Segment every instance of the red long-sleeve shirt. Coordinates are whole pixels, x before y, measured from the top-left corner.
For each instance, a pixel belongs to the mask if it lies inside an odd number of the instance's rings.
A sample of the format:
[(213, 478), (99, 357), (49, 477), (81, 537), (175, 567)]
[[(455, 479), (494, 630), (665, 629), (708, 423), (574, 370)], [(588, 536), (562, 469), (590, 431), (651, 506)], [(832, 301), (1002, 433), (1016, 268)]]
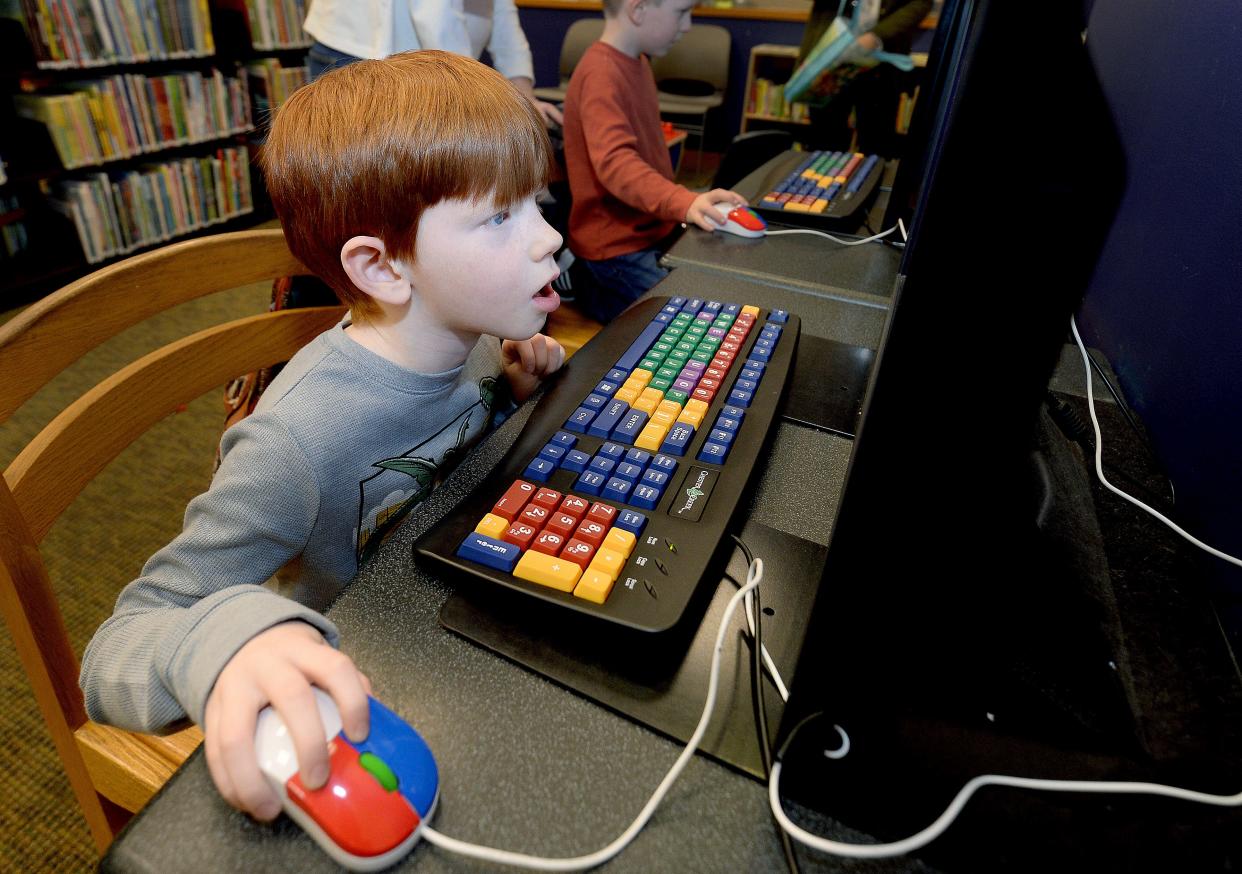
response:
[(696, 194), (673, 182), (673, 168), (660, 122), (657, 89), (646, 57), (631, 58), (606, 43), (596, 42), (587, 49), (574, 71), (564, 105), (564, 151), (573, 202), (569, 222), (570, 247), (577, 256), (596, 261), (649, 248), (664, 237), (684, 218)]

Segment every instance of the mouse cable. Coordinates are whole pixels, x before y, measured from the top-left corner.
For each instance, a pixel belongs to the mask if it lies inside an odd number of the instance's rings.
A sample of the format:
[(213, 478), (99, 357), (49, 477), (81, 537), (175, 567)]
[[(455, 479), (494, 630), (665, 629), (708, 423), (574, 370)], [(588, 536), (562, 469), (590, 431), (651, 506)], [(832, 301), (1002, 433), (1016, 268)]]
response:
[(1095, 449), (1094, 458), (1097, 475), (1102, 484), (1109, 490), (1120, 497), (1150, 514), (1189, 542), (1212, 555), (1232, 564), (1242, 567), (1242, 560), (1219, 550), (1207, 544), (1190, 534), (1161, 513), (1116, 487), (1105, 478), (1102, 463), (1102, 434), (1094, 406), (1093, 383), (1088, 354), (1077, 328), (1075, 318), (1071, 316), (1070, 327), (1083, 359), (1086, 377), (1088, 408), (1095, 435)]
[(807, 234), (818, 235), (844, 246), (854, 246), (872, 242), (887, 237), (896, 229), (901, 232), (903, 242), (909, 238), (903, 220), (899, 218), (897, 224), (881, 232), (862, 239), (854, 240), (843, 240), (820, 230), (805, 228), (796, 228), (765, 231), (767, 236), (789, 234)]
[[(760, 639), (760, 650), (765, 669), (784, 702), (788, 701), (789, 693), (781, 675), (767, 649)], [(748, 594), (744, 602), (746, 619), (749, 633), (752, 640), (756, 638), (757, 619), (753, 602), (752, 595)], [(746, 558), (748, 567), (754, 562), (754, 555), (747, 546), (739, 537), (731, 534), (732, 539), (736, 542)]]
[[(859, 844), (832, 840), (807, 832), (789, 819), (780, 801), (779, 786), (783, 755), (800, 729), (819, 714), (812, 714), (796, 726), (778, 752), (769, 782), (769, 802), (774, 816), (794, 839), (811, 848), (833, 855), (852, 858), (888, 858), (906, 854), (925, 847), (945, 832), (977, 790), (986, 786), (1000, 786), (1040, 791), (1109, 794), (1136, 794), (1161, 796), (1222, 807), (1242, 807), (1242, 792), (1232, 795), (1218, 795), (1148, 782), (1055, 780), (988, 774), (975, 777), (966, 783), (941, 815), (926, 828), (906, 838), (889, 843)], [(848, 746), (841, 750), (824, 752), (828, 758), (841, 758)], [(849, 738), (839, 726), (834, 725), (846, 745)]]
[(575, 857), (553, 858), (535, 856), (478, 845), (444, 835), (424, 823), (421, 832), (425, 840), (442, 849), (465, 856), (490, 862), (545, 871), (576, 871), (600, 865), (615, 856), (628, 845), (647, 823), (693, 755), (708, 727), (717, 697), (721, 656), (727, 631), (734, 612), (745, 596), (759, 585), (763, 576), (763, 561), (757, 557), (748, 569), (746, 583), (730, 599), (725, 608), (716, 637), (709, 674), (707, 694), (702, 714), (692, 737), (637, 817), (612, 843), (593, 853)]

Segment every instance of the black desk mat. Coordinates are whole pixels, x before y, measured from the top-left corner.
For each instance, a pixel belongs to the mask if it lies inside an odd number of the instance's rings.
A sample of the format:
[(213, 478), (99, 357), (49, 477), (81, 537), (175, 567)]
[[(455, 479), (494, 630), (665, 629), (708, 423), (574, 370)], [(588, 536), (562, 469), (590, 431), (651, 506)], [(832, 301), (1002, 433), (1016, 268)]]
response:
[[(694, 733), (704, 705), (712, 651), (724, 608), (739, 584), (745, 580), (746, 562), (740, 550), (734, 548), (709, 604), (690, 608), (684, 627), (657, 637), (598, 623), (496, 586), (464, 585), (444, 602), (439, 621), (446, 628), (652, 729), (684, 742)], [(826, 555), (826, 548), (753, 521), (745, 526), (740, 536), (755, 555), (764, 561), (765, 573), (760, 589), (763, 612), (762, 641), (788, 686)], [(744, 607), (737, 608), (723, 651), (716, 711), (699, 748), (711, 756), (753, 776), (763, 778), (755, 715), (752, 705), (750, 647), (739, 638), (745, 626)], [(782, 700), (770, 683), (765, 692), (770, 732), (774, 738), (783, 710)]]
[(863, 400), (875, 357), (874, 350), (804, 334), (800, 338), (782, 413), (784, 420), (839, 434), (851, 438), (855, 435)]

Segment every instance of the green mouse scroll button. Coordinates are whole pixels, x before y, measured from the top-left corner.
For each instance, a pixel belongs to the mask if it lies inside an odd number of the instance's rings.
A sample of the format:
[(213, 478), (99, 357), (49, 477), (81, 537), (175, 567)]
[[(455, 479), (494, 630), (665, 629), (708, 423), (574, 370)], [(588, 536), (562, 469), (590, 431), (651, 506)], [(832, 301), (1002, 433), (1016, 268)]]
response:
[(364, 752), (359, 755), (359, 764), (386, 790), (390, 792), (395, 791), (398, 787), (397, 777), (385, 762), (377, 756), (369, 752)]

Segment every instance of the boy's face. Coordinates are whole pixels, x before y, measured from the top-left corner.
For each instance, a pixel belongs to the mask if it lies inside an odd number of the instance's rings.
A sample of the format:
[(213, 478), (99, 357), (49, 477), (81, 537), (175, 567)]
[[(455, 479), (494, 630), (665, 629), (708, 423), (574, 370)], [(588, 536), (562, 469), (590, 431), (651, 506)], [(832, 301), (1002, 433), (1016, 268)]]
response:
[(652, 57), (663, 57), (685, 32), (691, 28), (691, 11), (697, 0), (664, 0), (657, 5), (649, 0), (642, 0), (644, 7), (644, 16), (639, 31), (642, 43), (641, 51)]
[(444, 328), (461, 333), (486, 333), (505, 339), (526, 339), (541, 330), (548, 315), (559, 306), (559, 296), (549, 286), (559, 273), (553, 257), (563, 238), (544, 220), (533, 194), (508, 208), (490, 201), (444, 200), (423, 212), (416, 238), (416, 262), (408, 267), (410, 281), (424, 311)]

